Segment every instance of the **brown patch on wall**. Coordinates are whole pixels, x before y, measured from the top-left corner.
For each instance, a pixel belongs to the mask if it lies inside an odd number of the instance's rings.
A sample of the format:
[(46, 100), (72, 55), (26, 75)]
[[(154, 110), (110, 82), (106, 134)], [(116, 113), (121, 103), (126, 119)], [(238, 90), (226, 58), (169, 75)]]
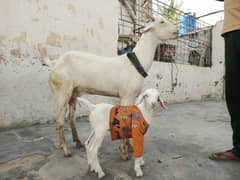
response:
[(6, 38), (4, 37), (6, 36), (0, 35), (0, 47), (4, 46), (4, 42)]
[(0, 64), (5, 64), (6, 62), (6, 57), (4, 55), (0, 54)]
[(62, 47), (61, 42), (61, 36), (55, 33), (52, 32), (48, 35), (46, 43), (49, 45), (57, 47)]
[(17, 58), (21, 58), (21, 52), (20, 48), (15, 48), (17, 49), (12, 49), (10, 52), (11, 55)]
[(68, 4), (68, 11), (69, 11), (71, 15), (76, 15), (76, 9), (74, 5), (72, 4)]
[(22, 32), (19, 36), (13, 39), (13, 43), (14, 41), (18, 46), (22, 43), (25, 43), (27, 39), (27, 33), (26, 32)]
[(46, 48), (44, 48), (41, 44), (37, 44), (37, 49), (40, 55), (39, 61), (40, 59), (41, 64), (45, 64), (44, 58), (48, 57), (48, 56)]

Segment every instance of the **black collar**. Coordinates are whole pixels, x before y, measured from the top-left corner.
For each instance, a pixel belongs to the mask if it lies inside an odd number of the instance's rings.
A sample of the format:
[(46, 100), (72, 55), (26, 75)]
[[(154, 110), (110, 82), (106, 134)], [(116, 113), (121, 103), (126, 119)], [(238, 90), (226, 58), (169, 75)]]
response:
[(144, 78), (148, 76), (147, 72), (146, 72), (140, 63), (135, 53), (136, 52), (131, 52), (127, 53), (128, 60), (129, 59), (136, 69)]

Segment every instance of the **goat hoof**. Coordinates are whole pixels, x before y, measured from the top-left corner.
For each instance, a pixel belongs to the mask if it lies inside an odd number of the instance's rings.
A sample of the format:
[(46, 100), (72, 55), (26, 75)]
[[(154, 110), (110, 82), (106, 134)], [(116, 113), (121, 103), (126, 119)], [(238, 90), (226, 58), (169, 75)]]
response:
[(129, 156), (126, 154), (121, 154), (120, 157), (120, 159), (125, 161), (128, 160), (129, 160)]
[(90, 172), (93, 172), (91, 173), (95, 172), (95, 170), (90, 164), (89, 168)]
[(64, 157), (71, 157), (71, 152), (70, 151), (68, 152), (64, 152)]
[(136, 177), (142, 177), (143, 176), (143, 172), (142, 171), (138, 171), (137, 173), (136, 171)]
[(105, 175), (105, 173), (103, 172), (99, 173), (98, 172), (98, 177), (99, 179), (104, 177)]

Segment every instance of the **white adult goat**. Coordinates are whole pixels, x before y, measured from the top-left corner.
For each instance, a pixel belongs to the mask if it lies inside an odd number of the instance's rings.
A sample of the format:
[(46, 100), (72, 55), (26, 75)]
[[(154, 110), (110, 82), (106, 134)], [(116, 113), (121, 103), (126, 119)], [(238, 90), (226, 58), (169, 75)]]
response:
[[(96, 94), (100, 95), (120, 97), (120, 105), (132, 105), (136, 97), (139, 93), (144, 79), (131, 63), (126, 55), (124, 55), (113, 57), (104, 57), (76, 51), (72, 51), (66, 53), (59, 57), (59, 59), (53, 62), (49, 61), (49, 59), (45, 57), (45, 62), (51, 69), (49, 80), (49, 85), (57, 100), (57, 127), (59, 134), (60, 146), (63, 148), (65, 157), (72, 156), (65, 143), (64, 128), (64, 117), (65, 117), (68, 105), (69, 105), (69, 112), (68, 117), (72, 131), (73, 141), (76, 142), (77, 147), (81, 147), (82, 145), (77, 133), (74, 121), (74, 117), (76, 106), (77, 97), (86, 94)], [(161, 41), (175, 37), (177, 33), (177, 26), (169, 22), (163, 18), (156, 18), (147, 24), (141, 37), (133, 50), (138, 58), (145, 71), (148, 71), (152, 63), (156, 47)], [(127, 149), (129, 149), (123, 140), (120, 145), (120, 157), (124, 160), (128, 159)]]
[[(110, 128), (110, 111), (113, 106), (114, 105), (103, 103), (98, 104), (94, 105), (87, 100), (83, 98), (78, 98), (79, 103), (83, 103), (88, 106), (90, 111), (89, 120), (92, 127), (92, 131), (90, 135), (85, 143), (87, 154), (87, 158), (91, 171), (95, 171), (98, 175), (99, 179), (105, 175), (99, 163), (98, 156), (98, 151), (102, 143), (106, 133)], [(138, 98), (136, 102), (137, 106), (141, 112), (146, 122), (150, 125), (151, 123), (151, 119), (153, 111), (157, 106), (157, 105), (161, 104), (163, 108), (166, 108), (163, 101), (160, 97), (159, 92), (155, 89), (148, 89), (142, 93)], [(134, 168), (137, 177), (143, 176), (143, 171), (142, 173), (141, 167), (144, 163), (143, 157), (135, 157), (135, 163)]]

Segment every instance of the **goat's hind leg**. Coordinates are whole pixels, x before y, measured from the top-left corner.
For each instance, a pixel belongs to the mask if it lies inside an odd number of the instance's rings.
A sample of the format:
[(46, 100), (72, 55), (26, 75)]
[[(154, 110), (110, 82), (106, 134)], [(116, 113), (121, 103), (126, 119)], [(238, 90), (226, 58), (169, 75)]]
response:
[(95, 138), (93, 139), (93, 143), (91, 148), (90, 146), (91, 159), (92, 159), (91, 163), (92, 163), (91, 165), (93, 169), (97, 174), (98, 172), (98, 178), (101, 178), (105, 176), (105, 174), (102, 169), (99, 162), (98, 155), (98, 151), (103, 141), (105, 133), (100, 133), (102, 134), (96, 134)]
[(74, 93), (73, 91), (72, 96), (69, 102), (69, 114), (68, 118), (72, 132), (73, 143), (74, 142), (76, 143), (76, 147), (79, 148), (84, 147), (84, 146), (79, 139), (77, 131), (75, 124), (75, 114), (76, 108), (77, 96), (75, 92)]
[(58, 89), (57, 96), (58, 100), (57, 113), (57, 131), (58, 131), (60, 147), (62, 148), (64, 152), (64, 156), (66, 157), (70, 157), (71, 155), (71, 153), (68, 149), (65, 141), (64, 128), (64, 118), (66, 114), (68, 102), (69, 102), (72, 93), (72, 89), (71, 82), (66, 82), (63, 86), (62, 84), (60, 89)]
[(84, 144), (85, 144), (86, 151), (88, 164), (90, 167), (90, 161), (89, 152), (89, 148), (91, 144), (92, 140), (93, 137), (94, 139), (94, 132), (93, 130), (87, 139)]
[(70, 157), (71, 156), (71, 152), (68, 149), (65, 141), (64, 130), (64, 118), (66, 111), (66, 105), (63, 104), (61, 107), (60, 104), (58, 108), (57, 121), (57, 129), (59, 137), (59, 143), (61, 148), (62, 148), (64, 152), (64, 156), (66, 157)]

